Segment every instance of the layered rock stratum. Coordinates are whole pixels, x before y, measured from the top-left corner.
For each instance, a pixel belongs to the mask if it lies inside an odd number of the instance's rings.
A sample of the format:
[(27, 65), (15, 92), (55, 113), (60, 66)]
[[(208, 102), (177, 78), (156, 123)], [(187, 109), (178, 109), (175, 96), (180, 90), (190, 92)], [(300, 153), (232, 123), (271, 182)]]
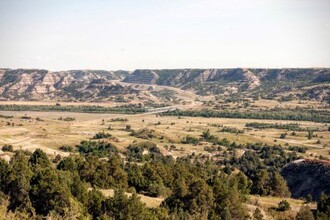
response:
[(236, 94), (255, 97), (259, 96), (268, 97), (274, 97), (274, 95), (280, 95), (288, 92), (294, 94), (299, 98), (306, 98), (329, 102), (330, 90), (330, 69), (320, 68), (298, 69), (265, 69), (238, 68), (234, 69), (173, 69), (153, 70), (117, 71), (91, 70), (81, 70), (59, 71), (55, 72), (41, 69), (0, 69), (0, 98), (3, 100), (58, 100), (95, 101), (106, 100), (110, 95), (127, 94), (138, 94), (138, 90), (119, 82), (124, 82), (134, 84), (145, 84), (167, 86), (175, 87), (184, 90), (190, 90), (199, 95), (216, 95), (220, 94), (229, 95)]

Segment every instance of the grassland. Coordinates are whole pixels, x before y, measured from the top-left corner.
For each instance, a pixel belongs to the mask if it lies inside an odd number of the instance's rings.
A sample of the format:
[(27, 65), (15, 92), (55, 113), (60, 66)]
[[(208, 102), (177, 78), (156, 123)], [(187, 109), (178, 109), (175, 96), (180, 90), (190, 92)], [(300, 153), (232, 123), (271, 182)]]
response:
[[(164, 116), (162, 117), (151, 114), (138, 114), (134, 115), (114, 114), (103, 114), (60, 112), (0, 112), (0, 115), (14, 116), (11, 118), (0, 118), (0, 145), (7, 144), (12, 144), (16, 149), (20, 148), (30, 150), (37, 148), (45, 149), (48, 153), (65, 155), (66, 153), (58, 150), (60, 146), (67, 145), (74, 146), (82, 140), (88, 139), (94, 136), (97, 132), (104, 131), (108, 132), (118, 139), (114, 144), (119, 148), (123, 150), (134, 141), (142, 141), (144, 140), (130, 135), (131, 132), (125, 130), (126, 125), (130, 125), (133, 130), (147, 129), (157, 135), (149, 140), (157, 143), (164, 154), (170, 154), (176, 157), (194, 153), (209, 154), (204, 149), (209, 143), (201, 143), (197, 145), (182, 144), (181, 140), (187, 136), (200, 137), (203, 131), (209, 130), (214, 135), (220, 138), (226, 138), (237, 143), (265, 143), (269, 145), (280, 144), (283, 146), (288, 145), (309, 147), (304, 157), (312, 157), (320, 155), (329, 155), (330, 147), (330, 135), (328, 131), (328, 125), (320, 123), (301, 121), (287, 121), (244, 119), (214, 118), (185, 117), (179, 118), (175, 116)], [(291, 131), (280, 129), (253, 129), (245, 127), (246, 123), (252, 122), (267, 123), (298, 123), (301, 128), (316, 129), (320, 130), (313, 133), (314, 137), (310, 140), (307, 137), (307, 131), (296, 131), (294, 136)], [(227, 127), (240, 129), (246, 131), (242, 134), (225, 132), (220, 132), (221, 127)], [(173, 151), (166, 150), (165, 146), (175, 144), (177, 150)], [(129, 121), (110, 121), (114, 118), (127, 118)], [(59, 118), (74, 118), (74, 121), (69, 121), (59, 120)], [(287, 133), (285, 140), (280, 138), (281, 133)], [(221, 126), (220, 128), (213, 125)]]

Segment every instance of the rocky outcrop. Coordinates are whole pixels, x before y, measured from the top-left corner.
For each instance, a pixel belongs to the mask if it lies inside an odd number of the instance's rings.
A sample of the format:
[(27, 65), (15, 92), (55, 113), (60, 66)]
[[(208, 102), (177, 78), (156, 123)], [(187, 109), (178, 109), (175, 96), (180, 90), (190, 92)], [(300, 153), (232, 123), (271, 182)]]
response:
[(259, 69), (239, 68), (235, 69), (184, 69), (162, 70), (135, 70), (132, 74), (127, 76), (123, 81), (133, 83), (154, 84), (172, 86), (184, 88), (198, 88), (202, 84), (215, 84), (223, 87), (218, 90), (225, 90), (225, 87), (235, 88), (236, 91), (249, 91), (264, 85), (269, 88), (269, 84), (279, 83), (285, 85), (290, 84), (290, 86), (295, 85), (299, 86), (301, 85), (317, 83), (327, 83), (330, 75), (330, 69)]
[(281, 174), (287, 182), (289, 188), (293, 197), (296, 198), (305, 197), (310, 193), (314, 199), (317, 199), (323, 191), (326, 195), (330, 195), (330, 163), (329, 161), (301, 159), (301, 160), (294, 161), (288, 164), (282, 168)]
[(252, 97), (273, 98), (294, 90), (295, 96), (301, 99), (313, 99), (330, 103), (329, 100), (329, 83), (330, 69), (265, 69), (238, 68), (234, 69), (175, 69), (153, 70), (136, 70), (131, 73), (127, 71), (80, 70), (76, 70), (53, 72), (45, 70), (35, 69), (0, 69), (0, 100), (68, 100), (73, 101), (77, 100), (82, 101), (106, 101), (108, 96), (124, 94), (138, 93), (138, 91), (128, 86), (122, 86), (117, 81), (140, 84), (161, 85), (176, 87), (186, 90), (192, 90), (200, 95), (214, 95), (221, 94), (226, 95), (237, 94), (241, 94), (245, 97)]
[(126, 71), (110, 71), (88, 70), (77, 70), (54, 72), (45, 70), (25, 69), (18, 69), (14, 70), (8, 69), (0, 69), (0, 97), (4, 100), (72, 100), (85, 99), (85, 101), (95, 101), (97, 98), (106, 100), (107, 96), (121, 94), (137, 93), (138, 91), (133, 89), (129, 86), (122, 86), (113, 82), (112, 80), (121, 80), (127, 76), (130, 73)]
[[(161, 70), (136, 70), (124, 79), (125, 82), (144, 84), (154, 84), (178, 87), (185, 89), (190, 89), (195, 90), (199, 95), (218, 94), (229, 94), (243, 92), (247, 92), (256, 90), (256, 94), (269, 94), (269, 97), (274, 97), (274, 95), (294, 89), (299, 89), (303, 86), (319, 84), (327, 84), (329, 81), (330, 69), (267, 69), (237, 68), (235, 69), (183, 69)], [(326, 93), (330, 90), (325, 89), (322, 93)]]

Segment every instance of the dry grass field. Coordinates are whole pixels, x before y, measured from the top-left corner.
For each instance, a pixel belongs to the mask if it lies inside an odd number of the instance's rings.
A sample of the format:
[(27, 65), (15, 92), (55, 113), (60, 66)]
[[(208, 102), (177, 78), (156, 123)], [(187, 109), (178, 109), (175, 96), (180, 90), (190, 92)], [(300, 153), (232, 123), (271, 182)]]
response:
[[(179, 118), (172, 116), (158, 117), (152, 114), (141, 114), (133, 115), (111, 114), (74, 113), (68, 112), (0, 112), (0, 115), (15, 116), (9, 119), (3, 118), (0, 119), (0, 145), (11, 144), (17, 149), (33, 150), (39, 148), (44, 150), (49, 154), (55, 154), (59, 153), (66, 156), (66, 152), (61, 152), (57, 149), (63, 145), (73, 146), (84, 140), (91, 138), (98, 132), (103, 131), (110, 133), (119, 140), (114, 145), (123, 150), (134, 141), (143, 141), (143, 139), (131, 136), (129, 131), (125, 130), (126, 125), (130, 125), (133, 130), (137, 131), (143, 129), (154, 132), (156, 137), (149, 140), (157, 143), (164, 154), (171, 154), (175, 157), (190, 154), (193, 152), (197, 153), (208, 154), (204, 149), (210, 143), (203, 143), (196, 145), (182, 144), (181, 140), (187, 136), (200, 137), (203, 131), (210, 130), (210, 133), (220, 138), (226, 138), (237, 143), (265, 143), (271, 145), (276, 144), (296, 146), (304, 146), (310, 148), (304, 157), (312, 157), (320, 155), (329, 156), (330, 146), (330, 134), (327, 130), (327, 124), (302, 121), (283, 121), (248, 119), (212, 118), (186, 117)], [(310, 140), (308, 140), (306, 131), (296, 132), (295, 136), (291, 135), (292, 132), (281, 129), (246, 129), (245, 124), (250, 122), (269, 123), (279, 123), (283, 124), (292, 123), (298, 123), (301, 128), (310, 128), (314, 129), (318, 128), (320, 131), (314, 133), (315, 137)], [(231, 133), (225, 132), (219, 132), (219, 127), (211, 126), (211, 124), (216, 124), (221, 126), (240, 129), (246, 131), (242, 134)], [(170, 152), (165, 149), (164, 146), (174, 144), (178, 150)], [(127, 118), (128, 121), (110, 121), (115, 118)], [(60, 117), (65, 118), (70, 117), (76, 120), (70, 121), (59, 120)], [(286, 139), (279, 138), (281, 133), (287, 133)], [(23, 116), (32, 117), (29, 119), (22, 119)], [(111, 126), (111, 130), (107, 129)]]

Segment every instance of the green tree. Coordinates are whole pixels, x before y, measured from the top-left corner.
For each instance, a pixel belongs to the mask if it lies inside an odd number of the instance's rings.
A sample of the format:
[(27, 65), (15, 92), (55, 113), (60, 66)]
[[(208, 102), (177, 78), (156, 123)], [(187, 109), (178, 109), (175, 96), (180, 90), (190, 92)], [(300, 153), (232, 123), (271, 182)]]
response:
[(69, 156), (71, 157), (66, 157), (60, 161), (58, 165), (57, 164), (57, 169), (67, 171), (74, 172), (78, 172), (78, 161), (81, 161), (81, 163), (84, 159), (80, 156)]
[(186, 202), (186, 207), (190, 212), (191, 213), (204, 213), (211, 209), (213, 206), (213, 199), (214, 201), (213, 193), (210, 187), (204, 181), (200, 179), (193, 182), (189, 187), (189, 195), (185, 198)]
[(6, 193), (8, 193), (8, 189), (10, 181), (11, 167), (5, 160), (1, 159), (0, 160), (0, 191), (2, 191)]
[(288, 188), (287, 184), (283, 177), (276, 171), (275, 171), (272, 176), (271, 180), (270, 181), (270, 186), (272, 193), (273, 196), (282, 197), (288, 197), (290, 196), (290, 192)]
[(117, 220), (123, 220), (148, 219), (152, 219), (151, 214), (149, 210), (145, 205), (145, 204), (141, 202), (139, 197), (134, 193), (131, 197), (128, 198), (124, 193), (124, 191), (120, 189), (121, 190), (116, 190), (113, 198), (108, 198), (110, 199), (105, 200), (105, 207), (104, 205), (105, 214), (112, 218), (116, 219)]
[(256, 173), (256, 176), (253, 181), (252, 192), (252, 193), (260, 195), (269, 195), (271, 190), (269, 186), (270, 178), (269, 173), (264, 169), (260, 170)]
[(128, 177), (128, 184), (131, 188), (132, 185), (136, 190), (138, 192), (139, 192), (145, 188), (147, 184), (146, 185), (146, 181), (143, 175), (143, 173), (140, 167), (136, 164), (129, 164), (126, 169), (127, 171), (126, 170)]
[(36, 149), (30, 157), (29, 160), (30, 167), (34, 170), (38, 167), (42, 168), (49, 167), (51, 164), (50, 160), (49, 160), (47, 155), (40, 149)]
[(310, 130), (309, 128), (308, 133), (308, 138), (309, 140), (312, 139), (313, 135), (313, 130)]
[(14, 211), (15, 210), (26, 213), (31, 216), (35, 215), (34, 214), (34, 209), (31, 202), (30, 198), (29, 193), (31, 187), (30, 184), (30, 180), (33, 174), (29, 166), (28, 159), (22, 151), (18, 151), (13, 157), (11, 161), (12, 171), (10, 177), (9, 190), (10, 200), (9, 209)]
[(330, 216), (330, 197), (323, 193), (320, 196), (318, 203), (317, 201), (317, 206), (318, 218), (319, 220), (319, 215), (322, 216)]
[(278, 206), (277, 210), (278, 208), (278, 211), (285, 211), (290, 210), (291, 206), (290, 208), (290, 205), (287, 200), (283, 200), (279, 202)]
[(38, 169), (34, 175), (31, 180), (31, 186), (30, 195), (32, 203), (38, 213), (46, 216), (49, 212), (53, 210), (61, 215), (65, 215), (65, 210), (71, 206), (70, 200), (71, 196), (70, 190), (64, 179), (59, 174), (55, 169), (48, 167), (42, 169)]
[(214, 201), (214, 209), (216, 213), (220, 216), (222, 216), (222, 219), (232, 219), (230, 218), (239, 219), (244, 219), (248, 214), (244, 207), (243, 208), (243, 203), (245, 199), (245, 197), (237, 188), (237, 184), (234, 183), (228, 180), (226, 176), (221, 176), (221, 178), (216, 178), (214, 183), (213, 184), (213, 191), (215, 200)]
[(94, 219), (96, 219), (101, 216), (103, 215), (103, 213), (102, 206), (105, 198), (104, 197), (100, 191), (94, 189), (88, 192), (88, 196), (87, 209), (89, 214), (93, 216)]
[(88, 194), (88, 188), (86, 183), (82, 181), (77, 173), (72, 173), (74, 174), (69, 173), (73, 176), (72, 179), (70, 186), (71, 194), (80, 202), (85, 205), (87, 204), (89, 199)]
[(250, 192), (252, 183), (244, 174), (245, 173), (239, 172), (238, 174), (234, 176), (235, 178), (236, 183), (233, 184), (237, 184), (237, 188), (244, 197), (244, 200), (246, 200)]

